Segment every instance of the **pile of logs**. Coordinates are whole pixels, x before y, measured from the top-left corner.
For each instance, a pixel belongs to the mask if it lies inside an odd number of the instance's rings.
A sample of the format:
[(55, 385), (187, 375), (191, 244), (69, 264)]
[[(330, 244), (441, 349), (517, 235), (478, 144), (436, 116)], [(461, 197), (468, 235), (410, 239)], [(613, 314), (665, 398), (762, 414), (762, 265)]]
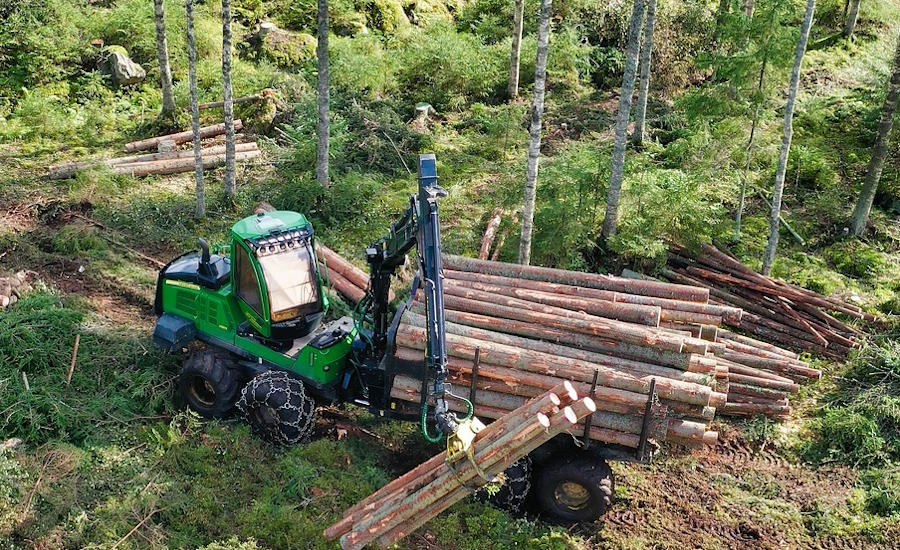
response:
[[(316, 242), (316, 251), (319, 262), (326, 267), (327, 278), (333, 288), (353, 304), (360, 302), (364, 297), (369, 284), (369, 276), (361, 269), (355, 266), (335, 252), (320, 242)], [(389, 295), (389, 300), (393, 301), (395, 297), (392, 290)]]
[(811, 351), (837, 360), (845, 359), (862, 334), (858, 329), (832, 315), (833, 312), (855, 320), (876, 321), (875, 317), (862, 311), (859, 307), (836, 298), (823, 295), (755, 272), (730, 255), (710, 245), (705, 245), (700, 254), (695, 255), (683, 249), (670, 254), (671, 268), (663, 271), (663, 276), (674, 282), (696, 285), (708, 289), (713, 303), (743, 308), (744, 314), (740, 320), (726, 320), (727, 325), (798, 351)]
[(499, 418), (477, 434), (472, 444), (472, 461), (464, 458), (449, 462), (446, 453), (439, 454), (402, 476), (389, 483), (345, 512), (343, 518), (323, 531), (330, 541), (339, 538), (343, 549), (360, 549), (368, 545), (389, 547), (502, 472), (510, 465), (560, 433), (579, 433), (578, 422), (597, 411), (594, 401), (566, 383), (556, 385), (548, 391), (522, 403), (518, 408)]
[[(716, 411), (726, 414), (784, 416), (791, 412), (786, 395), (799, 390), (798, 381), (820, 374), (789, 351), (721, 329), (720, 325), (739, 323), (743, 316), (742, 309), (710, 302), (708, 289), (693, 286), (446, 256), (444, 260), (444, 302), (451, 381), (474, 390), (476, 414), (493, 419), (562, 380), (577, 381), (583, 391), (597, 377), (596, 395), (602, 414), (596, 415), (587, 435), (596, 440), (636, 449), (650, 380), (654, 378), (661, 408), (651, 424), (653, 439), (693, 446), (715, 443), (716, 434), (707, 428)], [(396, 337), (396, 355), (403, 360), (421, 359), (424, 348), (424, 307), (418, 294), (402, 317)], [(393, 398), (418, 403), (420, 382), (400, 376), (394, 381)]]
[[(125, 147), (126, 152), (132, 152), (159, 149), (157, 152), (90, 161), (70, 162), (50, 167), (48, 175), (50, 179), (65, 179), (73, 177), (80, 171), (89, 169), (106, 168), (115, 174), (130, 175), (134, 177), (150, 175), (164, 175), (189, 172), (195, 170), (194, 149), (182, 150), (172, 150), (176, 147), (193, 139), (193, 131), (185, 131), (129, 143)], [(201, 154), (204, 169), (211, 169), (225, 164), (225, 145), (202, 147)], [(235, 144), (235, 161), (242, 161), (256, 158), (261, 154), (256, 142)], [(201, 139), (211, 138), (224, 134), (225, 130), (224, 123), (200, 128)], [(239, 133), (243, 126), (241, 120), (235, 120), (235, 131)]]

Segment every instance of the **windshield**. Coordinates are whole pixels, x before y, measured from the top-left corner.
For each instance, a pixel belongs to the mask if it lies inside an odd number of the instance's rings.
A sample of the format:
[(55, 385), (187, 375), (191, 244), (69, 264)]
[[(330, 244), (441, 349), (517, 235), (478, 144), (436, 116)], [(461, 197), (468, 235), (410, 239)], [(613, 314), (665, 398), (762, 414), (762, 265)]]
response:
[(306, 246), (300, 246), (258, 256), (268, 291), (271, 316), (272, 322), (279, 322), (295, 318), (319, 310), (319, 292), (313, 262)]

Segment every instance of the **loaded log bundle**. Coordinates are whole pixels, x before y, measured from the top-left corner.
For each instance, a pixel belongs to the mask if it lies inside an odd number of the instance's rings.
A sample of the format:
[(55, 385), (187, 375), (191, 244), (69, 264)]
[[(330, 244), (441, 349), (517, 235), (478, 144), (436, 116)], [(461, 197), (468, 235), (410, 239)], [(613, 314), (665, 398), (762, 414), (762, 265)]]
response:
[(726, 320), (726, 324), (774, 343), (799, 351), (809, 351), (838, 360), (845, 359), (852, 348), (856, 346), (862, 331), (834, 315), (858, 321), (876, 322), (876, 318), (855, 305), (833, 297), (825, 296), (801, 287), (757, 273), (732, 256), (710, 245), (705, 245), (697, 255), (683, 249), (676, 249), (669, 257), (670, 268), (663, 271), (663, 276), (674, 282), (696, 285), (708, 289), (713, 303), (743, 308), (744, 314), (740, 320)]
[(446, 453), (440, 453), (402, 476), (390, 482), (368, 497), (344, 512), (343, 517), (324, 531), (325, 538), (338, 539), (345, 550), (362, 548), (368, 545), (390, 546), (498, 475), (510, 465), (557, 435), (563, 433), (580, 434), (579, 422), (597, 412), (595, 401), (579, 392), (568, 382), (557, 385), (503, 414), (477, 434), (472, 444), (472, 458), (449, 459)]
[[(740, 307), (711, 302), (708, 288), (479, 260), (448, 255), (444, 257), (444, 299), (451, 381), (474, 391), (476, 414), (493, 419), (562, 379), (589, 385), (597, 372), (599, 392), (612, 392), (624, 400), (596, 398), (603, 413), (616, 416), (598, 417), (588, 435), (607, 443), (635, 447), (650, 378), (655, 379), (657, 396), (668, 420), (653, 431), (654, 439), (688, 445), (715, 443), (715, 433), (706, 427), (715, 414), (786, 416), (791, 412), (787, 395), (798, 391), (800, 382), (820, 375), (795, 353), (724, 329), (741, 322), (745, 314)], [(398, 327), (396, 357), (408, 360), (421, 359), (424, 348), (424, 306), (419, 295), (413, 298)], [(416, 384), (401, 378), (391, 392), (395, 399), (418, 403), (420, 398)], [(593, 433), (594, 426), (608, 431)], [(477, 355), (480, 367), (472, 367)]]

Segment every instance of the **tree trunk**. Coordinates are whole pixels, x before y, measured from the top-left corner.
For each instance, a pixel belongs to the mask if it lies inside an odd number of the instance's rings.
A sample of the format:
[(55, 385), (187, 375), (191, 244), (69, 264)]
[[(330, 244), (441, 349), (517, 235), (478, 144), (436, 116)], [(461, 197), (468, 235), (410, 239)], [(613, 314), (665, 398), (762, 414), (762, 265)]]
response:
[(645, 121), (650, 79), (656, 8), (656, 0), (647, 0), (647, 8), (646, 19), (644, 23), (643, 42), (641, 49), (639, 91), (635, 114), (635, 122), (632, 137), (632, 143), (637, 147), (642, 145), (645, 131)]
[(756, 104), (752, 121), (751, 129), (745, 153), (745, 161), (741, 183), (739, 203), (735, 219), (735, 237), (737, 241), (740, 238), (742, 215), (745, 203), (747, 180), (747, 176), (752, 158), (752, 151), (755, 139), (755, 135), (759, 120), (760, 113), (763, 100), (762, 93), (764, 82), (764, 77), (767, 64), (769, 50), (767, 41), (761, 64), (758, 80)]
[(616, 233), (618, 208), (624, 172), (625, 155), (627, 136), (627, 128), (630, 117), (632, 98), (640, 39), (640, 34), (644, 10), (644, 0), (635, 0), (629, 28), (626, 50), (626, 60), (615, 129), (615, 138), (612, 156), (610, 184), (607, 199), (605, 216), (602, 228), (602, 238), (607, 239)]
[(850, 0), (848, 12), (843, 31), (844, 37), (849, 38), (853, 35), (857, 21), (860, 3), (860, 0)]
[(201, 149), (201, 139), (199, 131), (199, 114), (196, 63), (196, 54), (194, 38), (194, 27), (193, 0), (186, 0), (186, 32), (189, 66), (189, 81), (191, 114), (192, 118), (193, 147), (195, 167), (196, 201), (195, 217), (200, 218), (206, 217), (206, 204), (203, 177), (203, 163)]
[(235, 158), (234, 141), (235, 137), (234, 124), (232, 80), (231, 69), (232, 54), (231, 49), (232, 32), (231, 27), (231, 0), (222, 0), (223, 47), (222, 52), (222, 65), (225, 135), (226, 155), (224, 189), (226, 198), (230, 201), (234, 201), (236, 189), (235, 178)]
[(893, 124), (893, 120), (900, 96), (900, 41), (898, 41), (897, 50), (895, 56), (893, 72), (883, 108), (877, 136), (861, 193), (853, 213), (851, 224), (852, 234), (858, 237), (863, 234), (880, 179), (886, 157), (888, 153), (888, 143)]
[(167, 43), (163, 0), (154, 0), (154, 8), (157, 54), (160, 74), (162, 97), (162, 115), (171, 115), (175, 110), (175, 104), (172, 83), (172, 79), (167, 48)]
[(329, 187), (329, 134), (330, 130), (329, 109), (330, 98), (329, 85), (329, 66), (328, 43), (329, 24), (328, 15), (328, 0), (318, 0), (317, 32), (318, 36), (317, 51), (317, 112), (318, 116), (317, 125), (317, 132), (318, 142), (317, 146), (316, 177), (319, 184), (323, 187)]
[(782, 201), (786, 168), (792, 139), (792, 120), (799, 83), (801, 67), (807, 44), (815, 10), (816, 0), (808, 0), (806, 11), (796, 49), (785, 109), (782, 145), (778, 161), (772, 199), (772, 205), (769, 222), (770, 232), (763, 262), (762, 273), (767, 276), (771, 271), (778, 243), (780, 223), (779, 219)]
[(526, 175), (519, 256), (519, 263), (526, 265), (530, 264), (530, 259), (534, 212), (541, 140), (542, 117), (544, 106), (544, 100), (549, 37), (550, 32), (551, 0), (542, 0), (538, 29), (538, 43), (535, 70), (535, 80), (533, 102), (531, 111), (530, 134)]
[(755, 8), (755, 0), (744, 0), (743, 7), (744, 14), (748, 17), (752, 18)]
[(508, 88), (507, 92), (509, 99), (515, 99), (518, 95), (519, 73), (520, 64), (521, 42), (523, 30), (524, 0), (514, 0), (513, 29), (511, 51)]

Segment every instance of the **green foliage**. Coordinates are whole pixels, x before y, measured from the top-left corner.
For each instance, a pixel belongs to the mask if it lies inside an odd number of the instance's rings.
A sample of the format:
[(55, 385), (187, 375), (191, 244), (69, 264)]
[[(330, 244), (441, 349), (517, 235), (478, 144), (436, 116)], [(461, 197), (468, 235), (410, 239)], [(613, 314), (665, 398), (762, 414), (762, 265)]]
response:
[(823, 255), (837, 271), (851, 277), (855, 277), (867, 280), (871, 280), (879, 276), (888, 267), (881, 253), (861, 241), (853, 240), (846, 240), (838, 242), (823, 250)]
[(860, 413), (845, 407), (835, 407), (826, 409), (823, 417), (819, 419), (816, 427), (820, 440), (820, 446), (813, 445), (813, 455), (820, 460), (833, 460), (838, 459), (853, 465), (866, 465), (878, 463), (884, 459), (884, 453), (885, 441), (881, 434), (877, 423), (872, 419)]
[(755, 417), (747, 422), (744, 426), (744, 435), (749, 443), (762, 447), (772, 443), (777, 435), (778, 425), (775, 421), (761, 415)]
[(372, 35), (362, 35), (354, 38), (334, 37), (329, 41), (329, 48), (331, 68), (331, 84), (339, 93), (348, 97), (359, 97), (366, 100), (386, 97), (395, 92), (397, 88), (396, 77), (397, 65), (395, 57), (383, 47), (381, 40)]
[(199, 550), (259, 550), (260, 548), (257, 544), (256, 540), (252, 538), (248, 539), (242, 541), (236, 537), (232, 537), (227, 540), (213, 542), (198, 549)]
[(473, 35), (458, 33), (449, 25), (435, 23), (422, 32), (403, 35), (398, 54), (399, 59), (397, 76), (400, 89), (411, 105), (423, 101), (431, 104), (439, 111), (450, 109), (460, 109), (469, 102), (497, 97), (506, 84), (506, 66), (508, 62), (508, 50), (498, 46), (486, 46)]
[(712, 238), (716, 227), (725, 216), (723, 208), (712, 196), (707, 182), (702, 178), (693, 177), (679, 170), (653, 170), (638, 174), (627, 179), (619, 216), (620, 220), (617, 233), (611, 240), (610, 245), (613, 250), (627, 257), (636, 258), (664, 258), (668, 248), (667, 239), (672, 238), (689, 246), (707, 242)]
[(0, 92), (18, 93), (23, 87), (31, 87), (64, 79), (72, 74), (80, 65), (83, 59), (90, 54), (90, 46), (84, 28), (81, 2), (72, 2), (65, 0), (14, 0), (0, 7), (0, 68)]
[(809, 422), (814, 436), (802, 446), (805, 454), (811, 460), (838, 460), (849, 464), (882, 467), (892, 461), (900, 461), (900, 400), (897, 396), (900, 391), (900, 344), (889, 334), (859, 352), (841, 376), (839, 388), (825, 398), (827, 403), (821, 416)]
[[(457, 18), (457, 25), (459, 30), (475, 34), (490, 44), (502, 42), (511, 36), (513, 23), (513, 3), (505, 0), (475, 0), (465, 4)], [(537, 29), (537, 22), (540, 10), (540, 0), (524, 0), (523, 19), (523, 35), (529, 35), (535, 33)]]
[(866, 507), (874, 514), (881, 516), (893, 516), (900, 515), (900, 466), (894, 465), (881, 469), (873, 469), (862, 472), (862, 482), (866, 489)]

